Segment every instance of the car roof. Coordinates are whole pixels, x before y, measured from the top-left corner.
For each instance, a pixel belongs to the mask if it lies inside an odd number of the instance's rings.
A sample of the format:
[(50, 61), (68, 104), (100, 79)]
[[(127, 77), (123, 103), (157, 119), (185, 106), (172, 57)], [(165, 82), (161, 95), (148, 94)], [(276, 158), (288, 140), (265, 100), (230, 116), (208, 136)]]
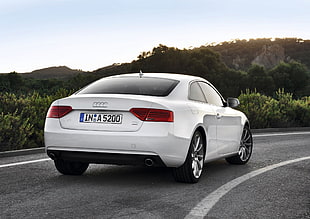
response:
[[(200, 77), (196, 76), (187, 75), (176, 73), (142, 73), (142, 78), (143, 77), (150, 77), (161, 78), (172, 79), (182, 81), (184, 82), (185, 81), (201, 80), (206, 81), (206, 80)], [(112, 76), (108, 77), (110, 78), (121, 77), (140, 77), (140, 75), (141, 73), (130, 73), (128, 74), (123, 74)]]

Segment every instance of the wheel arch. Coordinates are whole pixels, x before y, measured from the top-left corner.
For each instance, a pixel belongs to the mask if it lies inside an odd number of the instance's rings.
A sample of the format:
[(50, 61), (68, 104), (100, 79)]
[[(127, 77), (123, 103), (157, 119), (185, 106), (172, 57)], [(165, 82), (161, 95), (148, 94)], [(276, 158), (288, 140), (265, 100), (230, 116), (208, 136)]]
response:
[(250, 122), (247, 120), (246, 119), (244, 126), (244, 127), (248, 127), (250, 130)]

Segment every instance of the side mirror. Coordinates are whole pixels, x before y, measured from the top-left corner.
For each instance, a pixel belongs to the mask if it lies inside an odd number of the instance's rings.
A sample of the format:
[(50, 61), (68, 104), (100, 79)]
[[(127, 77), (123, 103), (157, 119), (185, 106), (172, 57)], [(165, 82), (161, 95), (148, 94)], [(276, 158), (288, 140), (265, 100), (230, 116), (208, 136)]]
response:
[(240, 103), (238, 99), (236, 98), (228, 98), (227, 101), (227, 106), (233, 108), (234, 108), (240, 105)]

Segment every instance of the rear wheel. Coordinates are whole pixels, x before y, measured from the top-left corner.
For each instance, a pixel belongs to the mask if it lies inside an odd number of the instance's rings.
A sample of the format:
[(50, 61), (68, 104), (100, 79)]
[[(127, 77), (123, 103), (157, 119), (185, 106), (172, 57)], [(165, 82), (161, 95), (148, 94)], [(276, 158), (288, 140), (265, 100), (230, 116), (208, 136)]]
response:
[(203, 136), (202, 136), (201, 132), (197, 131), (194, 134), (190, 144), (189, 150), (186, 159), (184, 163), (181, 167), (173, 169), (173, 174), (176, 181), (181, 182), (190, 183), (194, 183), (198, 182), (201, 176), (203, 168), (204, 162), (205, 152)]
[(67, 161), (59, 159), (55, 160), (54, 159), (55, 166), (57, 170), (61, 173), (65, 175), (82, 175), (87, 169), (89, 165), (88, 163), (77, 162), (71, 161)]
[(248, 162), (251, 156), (253, 147), (253, 141), (251, 132), (249, 127), (247, 126), (245, 126), (243, 130), (242, 136), (241, 138), (239, 150), (237, 155), (234, 155), (236, 156), (226, 158), (226, 161), (231, 164), (244, 164)]

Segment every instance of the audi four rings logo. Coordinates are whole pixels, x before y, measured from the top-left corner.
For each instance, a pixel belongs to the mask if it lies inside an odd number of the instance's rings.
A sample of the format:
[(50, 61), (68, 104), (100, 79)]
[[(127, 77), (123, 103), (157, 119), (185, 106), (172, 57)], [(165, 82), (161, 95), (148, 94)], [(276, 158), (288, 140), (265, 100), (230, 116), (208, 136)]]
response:
[(91, 106), (96, 107), (100, 107), (104, 108), (108, 107), (108, 102), (93, 102), (93, 105)]

